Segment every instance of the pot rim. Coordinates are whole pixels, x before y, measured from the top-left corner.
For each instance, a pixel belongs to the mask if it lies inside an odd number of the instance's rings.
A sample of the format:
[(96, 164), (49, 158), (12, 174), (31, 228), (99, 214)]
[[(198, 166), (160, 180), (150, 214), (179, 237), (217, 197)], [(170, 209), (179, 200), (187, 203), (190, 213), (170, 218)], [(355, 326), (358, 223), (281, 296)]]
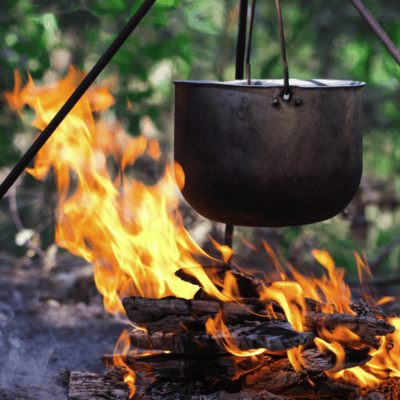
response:
[[(212, 85), (234, 87), (239, 87), (258, 88), (275, 87), (284, 88), (284, 79), (252, 79), (250, 85), (248, 85), (246, 80), (236, 80), (223, 82), (219, 81), (203, 80), (193, 80), (173, 81), (174, 84), (185, 84), (202, 85), (207, 86)], [(298, 79), (289, 79), (289, 86), (307, 89), (311, 89), (320, 88), (320, 89), (362, 87), (366, 85), (366, 82), (347, 80), (319, 79), (300, 80)]]

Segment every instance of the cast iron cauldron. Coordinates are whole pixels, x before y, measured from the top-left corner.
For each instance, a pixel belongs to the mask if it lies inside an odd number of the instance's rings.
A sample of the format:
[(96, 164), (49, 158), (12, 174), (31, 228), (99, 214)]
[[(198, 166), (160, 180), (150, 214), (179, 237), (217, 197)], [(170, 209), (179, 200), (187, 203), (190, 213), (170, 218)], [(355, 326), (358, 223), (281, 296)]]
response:
[(362, 146), (361, 89), (365, 84), (361, 82), (328, 80), (311, 80), (305, 81), (290, 79), (290, 98), (284, 101), (282, 80), (253, 80), (249, 86), (245, 81), (220, 82), (202, 81), (175, 81), (175, 159), (182, 167), (186, 179), (181, 193), (196, 212), (209, 219), (233, 225), (278, 227), (308, 224), (331, 218), (342, 211), (354, 196), (359, 185), (362, 173)]

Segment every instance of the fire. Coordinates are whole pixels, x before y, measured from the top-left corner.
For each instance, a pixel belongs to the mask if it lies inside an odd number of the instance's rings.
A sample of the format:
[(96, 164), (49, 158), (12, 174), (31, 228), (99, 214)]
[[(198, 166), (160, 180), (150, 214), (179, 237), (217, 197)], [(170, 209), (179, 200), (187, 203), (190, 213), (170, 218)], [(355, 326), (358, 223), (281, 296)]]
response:
[[(96, 117), (113, 104), (114, 100), (106, 87), (101, 85), (88, 90), (37, 155), (33, 168), (27, 170), (37, 179), (43, 179), (50, 169), (54, 169), (59, 196), (57, 215), (56, 240), (58, 244), (93, 264), (96, 285), (103, 296), (105, 308), (111, 313), (123, 313), (122, 298), (129, 296), (140, 296), (150, 298), (161, 298), (170, 295), (187, 299), (193, 298), (199, 287), (175, 277), (175, 272), (184, 268), (198, 280), (207, 294), (222, 302), (241, 302), (240, 293), (236, 279), (232, 273), (226, 272), (222, 291), (212, 282), (195, 258), (200, 255), (214, 261), (193, 241), (183, 225), (178, 209), (179, 202), (178, 191), (185, 183), (185, 177), (180, 164), (166, 163), (163, 176), (154, 184), (148, 186), (130, 173), (140, 159), (145, 158), (161, 165), (165, 161), (157, 141), (143, 136), (129, 137), (118, 124), (110, 125)], [(269, 246), (264, 242), (266, 250), (275, 264), (281, 278), (280, 282), (270, 282), (266, 279), (260, 287), (259, 299), (278, 303), (293, 328), (299, 332), (305, 331), (304, 316), (307, 311), (307, 301), (318, 302), (322, 313), (342, 313), (356, 315), (351, 307), (351, 291), (344, 281), (344, 270), (336, 267), (328, 253), (320, 250), (312, 251), (315, 258), (327, 271), (320, 279), (302, 276), (290, 265), (283, 265)], [(338, 327), (330, 330), (321, 328), (314, 343), (321, 350), (328, 350), (336, 354), (336, 366), (326, 374), (337, 379), (351, 379), (363, 387), (372, 387), (387, 377), (400, 377), (400, 318), (393, 318), (388, 321), (396, 327), (396, 331), (381, 340), (381, 346), (370, 353), (373, 357), (366, 365), (338, 372), (345, 361), (345, 343), (357, 344), (360, 337), (346, 328)], [(12, 110), (22, 115), (25, 104), (35, 109), (36, 115), (33, 125), (40, 130), (44, 129), (68, 98), (85, 75), (71, 67), (66, 77), (50, 87), (36, 87), (31, 77), (23, 88), (20, 75), (15, 73), (15, 90), (4, 95)], [(266, 349), (240, 350), (231, 336), (222, 315), (218, 314), (215, 319), (210, 318), (206, 323), (206, 330), (220, 340), (229, 353), (242, 357), (254, 356), (263, 353)], [(135, 375), (120, 355), (128, 352), (130, 346), (128, 334), (124, 333), (116, 345), (115, 362), (129, 370), (126, 380), (133, 396), (135, 389)], [(295, 370), (302, 371), (302, 346), (287, 351), (287, 355)], [(232, 260), (232, 249), (214, 242), (226, 264)], [(361, 279), (369, 273), (367, 264), (356, 254)], [(111, 158), (120, 166), (113, 177), (106, 165)], [(269, 308), (265, 314), (273, 318), (282, 318)], [(374, 304), (382, 304), (392, 299), (384, 298)]]
[[(141, 156), (147, 156), (155, 162), (160, 162), (161, 154), (157, 141), (140, 136), (133, 139), (125, 134), (120, 126), (109, 126), (104, 122), (95, 120), (92, 112), (106, 110), (113, 102), (113, 98), (105, 86), (99, 86), (88, 91), (73, 109), (38, 154), (33, 168), (28, 170), (36, 179), (43, 179), (51, 167), (54, 168), (59, 194), (59, 202), (56, 232), (56, 240), (59, 245), (84, 258), (93, 264), (96, 284), (103, 296), (106, 309), (111, 313), (123, 312), (121, 298), (131, 295), (159, 298), (170, 295), (191, 299), (199, 288), (178, 278), (173, 274), (182, 267), (198, 265), (193, 256), (199, 254), (207, 256), (195, 243), (184, 228), (177, 209), (179, 202), (173, 170), (177, 171), (179, 184), (183, 185), (184, 179), (180, 166), (166, 166), (164, 175), (154, 186), (147, 186), (141, 181), (128, 178), (123, 172), (134, 164)], [(27, 85), (22, 89), (20, 74), (15, 74), (16, 85), (14, 91), (4, 95), (12, 109), (21, 113), (25, 103), (35, 110), (36, 116), (33, 125), (42, 131), (61, 107), (83, 77), (82, 73), (72, 68), (64, 79), (50, 87), (37, 88), (30, 76)], [(110, 156), (121, 164), (117, 178), (112, 179), (107, 169), (107, 160)], [(215, 296), (220, 293), (210, 281), (206, 285)], [(207, 280), (207, 276), (201, 275), (199, 281)], [(76, 188), (71, 195), (71, 186)]]
[(264, 349), (254, 349), (246, 351), (240, 349), (232, 338), (231, 339), (230, 333), (228, 328), (223, 321), (223, 317), (221, 313), (218, 313), (215, 319), (209, 318), (205, 324), (206, 328), (206, 332), (215, 336), (217, 341), (220, 341), (229, 353), (239, 356), (239, 357), (254, 356), (261, 354), (266, 350)]
[(118, 340), (114, 350), (114, 361), (115, 365), (123, 366), (129, 373), (125, 375), (124, 380), (128, 385), (130, 389), (130, 397), (134, 396), (135, 390), (135, 374), (127, 364), (124, 360), (122, 355), (128, 353), (130, 348), (130, 341), (129, 336), (127, 330), (124, 330), (122, 334)]

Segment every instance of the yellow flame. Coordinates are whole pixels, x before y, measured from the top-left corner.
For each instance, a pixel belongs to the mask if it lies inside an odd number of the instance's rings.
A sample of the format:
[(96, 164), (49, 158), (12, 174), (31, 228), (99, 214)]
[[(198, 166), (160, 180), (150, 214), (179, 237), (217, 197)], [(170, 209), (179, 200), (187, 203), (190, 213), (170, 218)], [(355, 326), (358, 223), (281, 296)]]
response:
[[(197, 261), (199, 255), (213, 261), (190, 237), (183, 225), (178, 209), (179, 201), (177, 189), (185, 186), (185, 174), (179, 164), (166, 161), (156, 140), (141, 136), (133, 138), (126, 134), (118, 124), (110, 125), (94, 116), (94, 111), (99, 115), (115, 101), (105, 86), (99, 86), (89, 89), (60, 125), (38, 154), (33, 168), (28, 170), (35, 178), (44, 179), (50, 168), (54, 168), (59, 196), (57, 215), (56, 238), (58, 244), (93, 264), (96, 284), (103, 296), (106, 309), (112, 313), (123, 312), (121, 298), (134, 295), (156, 298), (172, 295), (189, 299), (197, 292), (198, 286), (183, 281), (174, 275), (177, 270), (184, 268), (198, 280), (207, 294), (221, 301), (241, 301), (238, 285), (232, 273), (226, 272), (221, 292)], [(295, 331), (304, 332), (302, 315), (306, 310), (306, 297), (320, 302), (322, 312), (356, 314), (351, 309), (351, 291), (344, 281), (344, 269), (336, 268), (330, 254), (321, 250), (313, 250), (314, 258), (328, 271), (320, 279), (304, 277), (288, 264), (282, 265), (271, 247), (264, 241), (264, 246), (281, 278), (280, 282), (265, 282), (260, 298), (278, 303)], [(41, 131), (45, 128), (85, 75), (71, 67), (66, 77), (53, 85), (42, 88), (36, 87), (30, 75), (24, 88), (20, 75), (15, 72), (15, 89), (3, 95), (11, 108), (22, 116), (25, 104), (31, 107), (37, 112), (33, 125)], [(351, 368), (347, 372), (356, 378), (360, 386), (373, 386), (386, 377), (400, 377), (400, 318), (389, 319), (397, 330), (383, 339), (379, 349), (372, 351), (372, 360), (362, 367)], [(337, 327), (332, 332), (320, 327), (315, 344), (321, 349), (328, 349), (336, 355), (337, 362), (330, 374), (336, 377), (344, 377), (343, 371), (337, 372), (344, 363), (344, 344), (356, 345), (361, 339), (348, 329)], [(214, 319), (210, 318), (206, 324), (207, 332), (216, 336), (229, 352), (238, 356), (249, 356), (263, 353), (265, 349), (240, 350), (232, 338), (220, 314)], [(148, 185), (130, 175), (141, 158), (146, 159), (164, 168), (164, 174), (155, 184)], [(117, 354), (129, 351), (129, 336), (123, 333), (117, 344), (115, 356), (120, 364), (128, 368)], [(302, 347), (287, 351), (288, 358), (297, 372), (302, 369), (301, 357)], [(370, 273), (368, 265), (355, 253), (361, 279)], [(225, 263), (232, 259), (232, 250), (215, 242)], [(132, 370), (126, 378), (133, 396), (135, 388), (135, 376)], [(119, 168), (112, 175), (107, 165), (111, 158)], [(393, 298), (383, 298), (375, 304), (384, 304)], [(271, 304), (266, 312), (274, 317)], [(288, 275), (293, 276), (294, 281), (290, 281)]]
[(129, 386), (130, 392), (129, 398), (132, 398), (135, 393), (136, 389), (135, 384), (135, 373), (125, 362), (122, 355), (127, 354), (130, 348), (130, 340), (129, 335), (127, 330), (124, 330), (122, 334), (118, 340), (114, 350), (113, 364), (117, 366), (123, 366), (128, 373), (124, 377), (124, 382)]
[(343, 369), (345, 358), (345, 353), (344, 349), (339, 343), (335, 342), (329, 343), (324, 340), (320, 338), (315, 338), (314, 341), (317, 347), (320, 351), (324, 351), (326, 349), (330, 350), (331, 352), (335, 354), (336, 358), (335, 366), (331, 369), (332, 372)]
[[(145, 154), (156, 163), (162, 158), (158, 142), (141, 136), (132, 138), (125, 134), (118, 124), (111, 127), (94, 119), (93, 112), (105, 109), (113, 103), (113, 98), (106, 88), (100, 86), (89, 90), (67, 116), (37, 155), (33, 169), (27, 170), (38, 179), (44, 178), (50, 168), (54, 167), (59, 193), (59, 201), (56, 232), (57, 243), (92, 263), (94, 267), (96, 284), (103, 296), (106, 309), (111, 312), (124, 312), (120, 299), (131, 294), (155, 298), (171, 295), (191, 299), (199, 287), (182, 281), (173, 274), (182, 267), (199, 265), (192, 256), (196, 254), (208, 257), (195, 243), (184, 228), (178, 212), (179, 203), (173, 169), (179, 170), (179, 166), (166, 166), (164, 175), (154, 186), (146, 186), (143, 182), (127, 177), (123, 172)], [(14, 110), (21, 112), (25, 103), (36, 110), (35, 126), (41, 130), (45, 128), (85, 75), (71, 67), (67, 76), (52, 87), (37, 88), (30, 77), (27, 85), (22, 89), (20, 76), (16, 72), (16, 85), (13, 92), (4, 94), (6, 99)], [(199, 273), (199, 279), (210, 293), (223, 301), (227, 295), (222, 295), (205, 274)], [(112, 180), (107, 168), (107, 160), (110, 156), (121, 163), (118, 177)], [(181, 172), (180, 186), (184, 178)], [(71, 186), (76, 188), (71, 193)]]
[(215, 318), (210, 318), (205, 322), (206, 332), (214, 336), (217, 342), (223, 345), (226, 349), (230, 353), (240, 357), (255, 356), (263, 353), (266, 350), (262, 348), (258, 349), (242, 350), (238, 347), (232, 338), (229, 331), (228, 327), (224, 323), (222, 318), (221, 313), (218, 313)]

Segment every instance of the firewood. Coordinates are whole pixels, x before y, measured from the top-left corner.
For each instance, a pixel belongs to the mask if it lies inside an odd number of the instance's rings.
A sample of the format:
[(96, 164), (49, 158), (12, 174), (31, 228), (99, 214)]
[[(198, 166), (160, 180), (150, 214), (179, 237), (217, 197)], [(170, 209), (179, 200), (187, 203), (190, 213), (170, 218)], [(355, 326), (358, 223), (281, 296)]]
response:
[(178, 316), (170, 315), (165, 318), (160, 320), (148, 323), (145, 324), (146, 330), (150, 333), (158, 332), (171, 333), (177, 333), (183, 330), (195, 330), (202, 329), (209, 316), (198, 317), (184, 316)]
[[(212, 315), (216, 314), (222, 309), (226, 315), (235, 315), (241, 317), (246, 317), (251, 318), (256, 313), (262, 311), (259, 307), (250, 304), (228, 303), (222, 303), (215, 301), (192, 300), (188, 300), (181, 298), (169, 297), (158, 299), (152, 299), (140, 297), (129, 297), (123, 299), (123, 305), (128, 317), (134, 322), (134, 318), (131, 318), (132, 312), (139, 312), (153, 317), (157, 316), (163, 318), (167, 315), (183, 315), (188, 316), (195, 315), (199, 316), (206, 315)], [(135, 317), (139, 314), (133, 314)]]
[(338, 327), (344, 327), (357, 334), (363, 342), (370, 344), (376, 347), (378, 341), (376, 336), (383, 336), (389, 333), (394, 333), (395, 327), (389, 323), (383, 320), (368, 316), (359, 317), (359, 316), (347, 314), (330, 314), (319, 312), (306, 311), (308, 312), (303, 313), (303, 325), (305, 330), (317, 333), (323, 328), (332, 331)]
[(0, 387), (0, 399), (9, 400), (88, 400), (128, 400), (130, 392), (129, 388), (123, 381), (125, 371), (118, 367), (114, 367), (105, 373), (93, 373), (85, 371), (75, 371), (71, 372), (66, 369), (60, 370), (58, 374), (50, 379), (46, 384), (35, 384), (24, 387), (20, 386), (6, 389)]
[(275, 390), (273, 393), (288, 397), (292, 399), (317, 399), (326, 398), (353, 399), (359, 397), (359, 392), (357, 388), (345, 386), (329, 381), (322, 379), (313, 380), (305, 379), (298, 385), (292, 387)]
[(197, 270), (203, 270), (209, 278), (217, 287), (221, 289), (223, 288), (226, 276), (229, 272), (235, 279), (238, 286), (241, 297), (259, 297), (267, 284), (245, 272), (237, 270), (230, 266), (224, 265), (222, 266), (195, 266), (183, 268), (175, 272), (176, 276), (185, 281), (201, 287), (202, 286), (199, 280), (194, 275)]
[(388, 377), (390, 378), (383, 379), (374, 389), (379, 393), (383, 395), (386, 400), (398, 400), (400, 396), (400, 378), (398, 377)]
[[(271, 284), (268, 282), (264, 282), (243, 271), (236, 270), (231, 266), (226, 265), (212, 266), (196, 266), (183, 268), (175, 272), (175, 275), (185, 281), (202, 287), (200, 282), (192, 273), (196, 273), (196, 270), (202, 269), (218, 289), (222, 289), (224, 285), (224, 281), (227, 273), (231, 273), (236, 280), (240, 293), (242, 298), (259, 298), (261, 293)], [(306, 309), (309, 311), (315, 311), (319, 312), (322, 311), (323, 304), (316, 300), (308, 298), (305, 298)], [(277, 306), (275, 302), (269, 302)]]
[[(265, 390), (258, 392), (250, 388), (240, 389), (236, 392), (221, 390), (211, 392), (204, 387), (201, 382), (189, 383), (180, 381), (170, 382), (164, 382), (159, 380), (146, 387), (137, 387), (137, 390), (132, 400), (178, 400), (176, 399), (183, 400), (290, 400), (289, 398), (273, 394)], [(210, 394), (203, 394), (205, 390)]]
[[(268, 390), (278, 389), (295, 384), (299, 384), (307, 375), (313, 376), (317, 373), (330, 370), (336, 366), (336, 356), (330, 351), (321, 351), (317, 349), (309, 349), (301, 352), (301, 365), (302, 369), (296, 372), (287, 358), (275, 359), (265, 355), (264, 366), (246, 376), (246, 386), (254, 386)], [(373, 358), (368, 354), (368, 347), (360, 350), (347, 348), (345, 351), (345, 359), (340, 369), (345, 369), (363, 365)]]
[[(288, 349), (309, 343), (314, 339), (315, 335), (310, 332), (296, 332), (287, 321), (281, 320), (271, 320), (265, 319), (263, 323), (256, 321), (246, 321), (246, 324), (242, 326), (228, 326), (230, 333), (230, 339), (240, 350), (247, 350), (261, 348), (265, 348), (271, 351), (278, 351)], [(169, 351), (179, 354), (206, 354), (215, 353), (222, 354), (227, 351), (221, 342), (225, 338), (219, 333), (215, 335), (206, 334), (205, 331), (185, 331), (177, 333), (167, 333), (159, 332), (151, 333), (137, 329), (132, 329), (129, 334), (132, 346), (149, 350), (158, 350)]]
[(367, 393), (363, 396), (362, 397), (363, 400), (386, 400), (385, 396), (382, 394), (374, 390)]
[(128, 400), (130, 392), (128, 385), (123, 382), (120, 376), (116, 376), (116, 370), (111, 370), (102, 374), (83, 371), (71, 371), (69, 381), (69, 400)]
[(265, 390), (259, 393), (251, 389), (246, 388), (237, 393), (228, 393), (224, 391), (219, 392), (219, 396), (216, 400), (289, 400), (288, 398), (281, 396), (275, 395)]
[(358, 302), (350, 305), (350, 307), (359, 317), (366, 316), (373, 317), (386, 320), (388, 316), (384, 314), (381, 308), (379, 307), (369, 305), (363, 298), (360, 298)]
[[(322, 351), (315, 349), (310, 349), (302, 352), (302, 360), (301, 360), (304, 371), (313, 371), (318, 372), (323, 371), (327, 371), (335, 367), (340, 368), (336, 363), (336, 356), (330, 351)], [(340, 366), (342, 370), (358, 366), (362, 366), (372, 359), (372, 355), (369, 355), (370, 348), (366, 346), (360, 349), (345, 348), (345, 359)]]
[(286, 358), (282, 358), (273, 362), (266, 362), (264, 367), (253, 372), (245, 376), (245, 383), (247, 387), (253, 387), (257, 390), (268, 390), (268, 391), (293, 385), (298, 385), (305, 376), (303, 373), (295, 371)]
[[(245, 318), (249, 320), (258, 320), (263, 321), (269, 312), (265, 310), (272, 310), (275, 315), (282, 319), (286, 319), (284, 315), (283, 310), (277, 303), (269, 300), (261, 300), (257, 298), (252, 298), (240, 299), (240, 302), (234, 303), (205, 300), (176, 298), (177, 297), (169, 297), (158, 299), (152, 299), (140, 297), (129, 297), (123, 299), (123, 305), (127, 315), (131, 321), (147, 327), (148, 323), (159, 321), (169, 315), (180, 316), (193, 316), (200, 317), (206, 315), (214, 315), (221, 311), (228, 317)], [(321, 305), (320, 303), (311, 299), (306, 299), (307, 309), (320, 309)]]
[[(190, 380), (194, 378), (199, 379), (220, 379), (224, 378), (237, 379), (242, 376), (255, 370), (263, 365), (263, 359), (262, 355), (257, 356), (240, 357), (232, 355), (225, 355), (221, 356), (211, 355), (205, 356), (179, 355), (160, 352), (149, 355), (141, 356), (121, 355), (122, 359), (130, 368), (136, 372), (144, 372), (152, 374), (156, 379), (183, 379)], [(103, 355), (102, 362), (109, 366), (113, 365), (113, 355)]]

